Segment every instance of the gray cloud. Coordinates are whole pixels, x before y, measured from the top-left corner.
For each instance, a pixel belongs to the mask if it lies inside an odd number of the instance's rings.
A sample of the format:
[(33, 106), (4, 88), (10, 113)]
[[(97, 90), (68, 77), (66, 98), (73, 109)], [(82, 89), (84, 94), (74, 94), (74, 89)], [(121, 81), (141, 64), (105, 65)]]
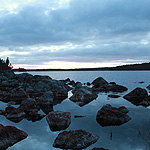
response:
[[(47, 1), (20, 6), (17, 13), (6, 13), (8, 14), (1, 13), (0, 26), (0, 46), (6, 47), (11, 51), (22, 51), (29, 52), (29, 55), (12, 54), (14, 63), (19, 63), (15, 58), (20, 57), (25, 58), (20, 63), (33, 63), (38, 61), (40, 63), (48, 61), (63, 61), (86, 62), (118, 61), (126, 61), (129, 59), (141, 61), (147, 61), (149, 58), (150, 25), (150, 16), (149, 12), (150, 1), (146, 0), (134, 0), (130, 1), (116, 0), (117, 1), (109, 0), (87, 0), (71, 0), (69, 7), (53, 9), (53, 6), (57, 6), (54, 2), (49, 4)], [(79, 45), (75, 48), (68, 47), (62, 48), (58, 51), (51, 51), (46, 49), (42, 51), (39, 51), (39, 47), (44, 46), (50, 46), (55, 45), (60, 46), (65, 45), (70, 42), (73, 45)], [(89, 43), (95, 46), (88, 47)]]

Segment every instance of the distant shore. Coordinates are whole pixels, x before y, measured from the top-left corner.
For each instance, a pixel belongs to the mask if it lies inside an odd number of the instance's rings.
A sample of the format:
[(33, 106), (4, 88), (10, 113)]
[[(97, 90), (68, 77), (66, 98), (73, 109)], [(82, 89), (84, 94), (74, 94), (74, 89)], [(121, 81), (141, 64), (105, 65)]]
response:
[(146, 71), (150, 70), (150, 62), (148, 63), (135, 64), (125, 65), (113, 67), (108, 67), (92, 68), (83, 68), (67, 69), (26, 69), (22, 68), (16, 69), (12, 69), (15, 71), (21, 72), (30, 71), (136, 71), (140, 70), (138, 71), (142, 70), (140, 71)]

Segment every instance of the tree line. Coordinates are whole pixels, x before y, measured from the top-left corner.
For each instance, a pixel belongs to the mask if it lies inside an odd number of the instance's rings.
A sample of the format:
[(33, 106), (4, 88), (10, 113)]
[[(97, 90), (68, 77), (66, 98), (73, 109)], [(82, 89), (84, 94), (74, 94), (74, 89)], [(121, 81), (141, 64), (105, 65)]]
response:
[(9, 57), (7, 57), (6, 60), (4, 60), (0, 58), (0, 71), (11, 70), (13, 67), (10, 62), (9, 59)]

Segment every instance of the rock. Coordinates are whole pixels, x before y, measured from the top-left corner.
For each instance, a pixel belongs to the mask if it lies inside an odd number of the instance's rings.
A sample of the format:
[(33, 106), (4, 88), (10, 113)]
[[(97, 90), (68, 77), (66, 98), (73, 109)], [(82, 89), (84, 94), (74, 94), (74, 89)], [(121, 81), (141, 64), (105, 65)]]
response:
[(27, 99), (28, 97), (27, 93), (23, 90), (25, 89), (19, 88), (15, 88), (10, 90), (4, 91), (0, 91), (0, 101), (6, 102), (6, 103), (10, 101), (16, 102), (16, 104), (20, 104), (22, 101)]
[(108, 83), (106, 80), (101, 77), (99, 77), (95, 79), (92, 83), (93, 85), (98, 86), (106, 86)]
[(68, 84), (73, 86), (74, 88), (75, 84), (75, 81), (73, 80), (68, 83)]
[(40, 107), (45, 114), (47, 114), (52, 111), (53, 111), (53, 95), (52, 91), (48, 91), (46, 92), (40, 97), (39, 98), (38, 103)]
[(112, 91), (113, 92), (123, 92), (128, 90), (125, 86), (114, 84), (109, 84), (107, 85), (105, 91), (106, 89), (106, 92)]
[(150, 94), (148, 97), (144, 98), (142, 102), (139, 103), (139, 105), (141, 105), (145, 107), (146, 107), (150, 106)]
[(109, 94), (108, 97), (115, 98), (119, 98), (121, 96), (113, 94)]
[(122, 106), (118, 108), (118, 110), (124, 113), (128, 113), (129, 111), (126, 107)]
[(26, 138), (28, 135), (27, 133), (13, 126), (3, 126), (1, 123), (0, 125), (0, 148), (1, 150), (5, 150), (9, 147), (22, 140)]
[(0, 115), (4, 115), (5, 117), (6, 112), (4, 110), (0, 110)]
[(96, 120), (101, 126), (117, 126), (125, 123), (127, 122), (131, 119), (126, 113), (129, 111), (124, 107), (117, 108), (110, 106), (112, 105), (106, 104), (108, 105), (104, 105), (97, 113)]
[(109, 149), (100, 148), (96, 148), (96, 147), (91, 150), (107, 150)]
[(81, 129), (79, 130), (69, 131), (65, 131), (61, 133), (59, 133), (59, 134), (55, 140), (53, 146), (57, 148), (66, 149), (83, 149), (87, 147), (96, 142), (99, 138), (99, 136), (95, 134), (92, 134)]
[(81, 118), (86, 116), (80, 115), (74, 115), (74, 118)]
[(105, 91), (105, 88), (108, 84), (108, 82), (104, 79), (101, 77), (99, 77), (92, 82), (93, 86), (94, 87), (92, 87), (94, 91), (98, 91), (102, 92)]
[(146, 88), (149, 90), (150, 90), (150, 86), (149, 84)]
[(138, 88), (136, 88), (132, 91), (124, 96), (123, 98), (129, 101), (135, 105), (139, 105), (144, 99), (148, 97), (148, 94), (146, 90), (142, 88), (136, 87)]
[(30, 112), (38, 112), (39, 110), (39, 109), (36, 103), (35, 99), (29, 98), (25, 100), (24, 100), (19, 107), (19, 109), (21, 109), (27, 114)]
[(28, 112), (30, 113), (26, 114), (26, 119), (33, 122), (38, 121), (45, 117), (47, 115), (36, 113), (38, 112)]
[(25, 116), (26, 115), (25, 112), (20, 109), (18, 109), (14, 107), (10, 106), (11, 107), (6, 107), (5, 111), (6, 115), (6, 118), (11, 121), (17, 123), (21, 121)]
[(89, 82), (87, 82), (87, 86), (90, 86), (92, 84)]
[(19, 82), (23, 82), (23, 83), (27, 82), (28, 83), (32, 83), (33, 81), (33, 75), (32, 75), (28, 73), (22, 73), (20, 74), (16, 74), (16, 77)]
[(141, 82), (137, 82), (141, 84), (145, 82), (143, 81), (139, 81)]
[(74, 91), (74, 93), (69, 99), (74, 102), (78, 104), (79, 106), (83, 106), (87, 104), (98, 97), (98, 95), (88, 88), (84, 87), (82, 87)]
[(49, 112), (49, 113), (46, 117), (47, 123), (48, 121), (49, 126), (52, 131), (58, 131), (66, 129), (70, 125), (71, 121), (71, 114), (72, 113), (68, 112), (54, 111), (53, 112)]

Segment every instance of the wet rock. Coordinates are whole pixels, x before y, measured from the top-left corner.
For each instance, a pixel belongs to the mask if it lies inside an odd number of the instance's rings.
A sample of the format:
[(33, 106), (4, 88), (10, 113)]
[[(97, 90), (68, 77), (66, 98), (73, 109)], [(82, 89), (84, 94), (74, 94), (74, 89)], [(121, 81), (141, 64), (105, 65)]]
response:
[(0, 101), (6, 102), (6, 103), (10, 101), (16, 102), (16, 104), (20, 104), (22, 101), (27, 99), (28, 97), (27, 93), (23, 90), (25, 89), (20, 88), (17, 88), (13, 89), (5, 91), (0, 91)]
[(92, 84), (89, 82), (87, 82), (87, 86), (90, 86)]
[(95, 134), (92, 134), (83, 130), (79, 129), (81, 130), (67, 131), (65, 131), (59, 134), (55, 140), (53, 146), (57, 148), (66, 149), (83, 149), (87, 147), (96, 142), (99, 138), (99, 136)]
[(1, 150), (5, 150), (9, 147), (22, 140), (26, 138), (28, 135), (27, 133), (13, 126), (3, 126), (1, 123), (0, 125), (0, 148)]
[(71, 121), (71, 114), (72, 113), (68, 112), (54, 111), (53, 112), (49, 112), (49, 113), (46, 117), (47, 123), (48, 121), (49, 126), (52, 131), (58, 131), (66, 129), (70, 125)]
[(4, 110), (0, 110), (0, 115), (4, 115), (5, 117), (6, 112)]
[(49, 91), (45, 92), (40, 98), (39, 96), (38, 104), (43, 112), (46, 114), (47, 114), (52, 111), (53, 111), (53, 95), (52, 91)]
[(108, 97), (113, 98), (119, 98), (121, 96), (113, 94), (109, 94)]
[(86, 116), (80, 115), (74, 115), (74, 118), (81, 118)]
[(123, 98), (129, 101), (135, 105), (140, 105), (141, 101), (142, 103), (144, 99), (148, 97), (148, 94), (146, 90), (142, 88), (136, 87), (138, 88), (136, 88), (132, 91), (124, 96)]
[(74, 102), (78, 104), (79, 106), (83, 106), (87, 104), (98, 97), (98, 95), (91, 90), (89, 89), (91, 88), (82, 87), (80, 88), (79, 88), (72, 93), (74, 93), (69, 99)]
[(20, 109), (16, 108), (11, 106), (12, 107), (6, 107), (5, 112), (6, 118), (11, 121), (17, 123), (21, 121), (25, 116), (26, 115), (25, 112)]
[(33, 81), (33, 75), (32, 75), (28, 73), (23, 73), (19, 74), (16, 74), (16, 77), (19, 82), (23, 82), (32, 83)]
[(150, 106), (150, 94), (148, 97), (144, 98), (142, 102), (139, 103), (139, 105), (141, 105), (145, 107), (146, 107)]
[(105, 91), (106, 89), (106, 92), (112, 91), (113, 92), (123, 92), (128, 90), (125, 86), (114, 84), (109, 84), (107, 85)]
[(101, 126), (117, 126), (123, 124), (127, 122), (131, 119), (126, 113), (128, 112), (126, 108), (125, 107), (117, 108), (110, 106), (112, 105), (106, 104), (108, 105), (104, 105), (97, 113), (96, 120)]
[(107, 150), (109, 149), (100, 148), (96, 148), (96, 147), (91, 150)]
[(146, 88), (149, 90), (150, 90), (150, 86), (149, 84)]
[(40, 120), (46, 116), (47, 115), (41, 114), (40, 114), (37, 112), (28, 112), (30, 113), (26, 114), (26, 119), (30, 121), (35, 122)]
[(39, 108), (36, 103), (35, 99), (29, 98), (25, 100), (24, 100), (19, 107), (19, 109), (23, 110), (26, 114), (30, 112), (38, 112), (39, 110)]
[(141, 84), (145, 82), (143, 81), (139, 81), (141, 82), (137, 82)]
[(105, 88), (108, 84), (108, 82), (104, 79), (101, 77), (99, 77), (92, 82), (93, 86), (92, 88), (97, 91), (101, 91), (99, 92), (105, 91)]
[(75, 84), (75, 81), (73, 80), (69, 82), (68, 85), (72, 85), (74, 88)]

